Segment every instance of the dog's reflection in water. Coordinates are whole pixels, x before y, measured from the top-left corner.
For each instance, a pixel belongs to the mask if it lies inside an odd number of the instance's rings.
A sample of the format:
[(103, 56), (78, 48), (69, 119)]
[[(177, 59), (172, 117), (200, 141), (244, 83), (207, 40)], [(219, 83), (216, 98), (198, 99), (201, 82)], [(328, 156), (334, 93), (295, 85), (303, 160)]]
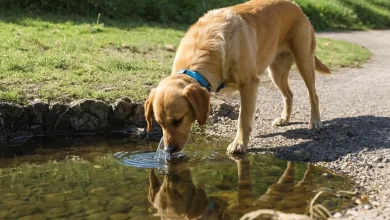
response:
[(158, 216), (162, 219), (200, 219), (207, 215), (208, 203), (208, 199), (204, 190), (196, 187), (192, 181), (191, 172), (188, 168), (182, 168), (177, 167), (169, 169), (169, 175), (164, 176), (162, 183), (161, 184), (152, 168), (149, 177), (149, 183), (150, 181), (148, 199), (157, 210), (156, 216)]
[(295, 162), (288, 162), (285, 171), (277, 182), (269, 186), (265, 194), (259, 197), (254, 196), (252, 189), (252, 179), (250, 173), (250, 161), (245, 156), (233, 159), (236, 161), (238, 170), (238, 183), (237, 200), (233, 202), (224, 196), (212, 195), (206, 195), (205, 191), (193, 183), (190, 169), (186, 168), (174, 167), (169, 170), (169, 175), (164, 175), (161, 183), (152, 169), (149, 176), (149, 192), (148, 199), (157, 211), (155, 215), (163, 219), (236, 219), (248, 212), (259, 209), (274, 209), (289, 213), (297, 213), (302, 214), (307, 210), (310, 200), (313, 196), (312, 189), (312, 176), (313, 166), (309, 164), (303, 177), (299, 182), (295, 183)]
[(230, 207), (230, 211), (242, 214), (259, 209), (273, 209), (285, 212), (286, 213), (291, 213), (302, 214), (306, 212), (310, 201), (314, 195), (313, 188), (312, 189), (314, 165), (308, 164), (303, 177), (300, 181), (295, 182), (295, 162), (287, 162), (287, 166), (284, 173), (281, 176), (277, 182), (268, 187), (266, 193), (258, 198), (256, 198), (252, 191), (252, 183), (250, 173), (250, 162), (245, 158), (243, 159), (236, 159), (238, 170), (238, 202), (235, 206)]

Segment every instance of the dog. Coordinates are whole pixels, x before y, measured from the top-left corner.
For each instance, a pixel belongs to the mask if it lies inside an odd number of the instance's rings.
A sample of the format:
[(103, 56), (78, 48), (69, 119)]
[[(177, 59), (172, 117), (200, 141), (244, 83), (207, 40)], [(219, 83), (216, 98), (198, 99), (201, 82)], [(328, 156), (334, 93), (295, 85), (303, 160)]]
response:
[(238, 90), (241, 102), (236, 136), (227, 149), (227, 154), (242, 153), (246, 152), (252, 127), (257, 95), (257, 91), (260, 81), (258, 76), (267, 69), (273, 82), (283, 97), (284, 108), (280, 117), (276, 118), (272, 123), (277, 126), (288, 126), (291, 115), (293, 94), (288, 84), (288, 74), (294, 61), (307, 87), (311, 106), (311, 114), (308, 126), (311, 129), (320, 129), (322, 125), (320, 116), (319, 103), (315, 87), (315, 70), (321, 73), (329, 74), (331, 70), (315, 56), (316, 41), (314, 31), (312, 26), (300, 7), (294, 3), (284, 0), (252, 0), (245, 3), (225, 8), (209, 11), (190, 27), (181, 41), (174, 60), (171, 74), (160, 82), (156, 88), (152, 89), (150, 94), (144, 105), (148, 131), (151, 130), (153, 116), (163, 129), (163, 139), (166, 151), (173, 153), (182, 150), (186, 144), (193, 124), (196, 120), (201, 126), (206, 123), (210, 106), (210, 93), (221, 90)]

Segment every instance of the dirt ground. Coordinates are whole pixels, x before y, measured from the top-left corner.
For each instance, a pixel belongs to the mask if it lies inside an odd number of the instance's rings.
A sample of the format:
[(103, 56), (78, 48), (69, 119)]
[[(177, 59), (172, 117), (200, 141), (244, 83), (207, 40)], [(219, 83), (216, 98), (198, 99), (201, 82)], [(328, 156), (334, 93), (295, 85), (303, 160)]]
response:
[[(257, 107), (251, 141), (250, 152), (270, 152), (283, 159), (297, 161), (312, 162), (330, 169), (339, 174), (346, 174), (355, 180), (359, 191), (370, 195), (370, 204), (349, 209), (341, 218), (350, 219), (390, 219), (390, 75), (390, 30), (384, 31), (319, 33), (318, 36), (350, 41), (368, 48), (373, 54), (372, 59), (361, 68), (346, 68), (338, 70), (331, 75), (317, 75), (316, 84), (324, 128), (321, 132), (316, 132), (306, 129), (309, 118), (310, 109), (307, 91), (302, 79), (296, 72), (291, 72), (289, 83), (294, 94), (293, 109), (291, 125), (283, 127), (272, 127), (271, 122), (280, 115), (283, 107), (281, 96), (268, 77), (264, 75), (262, 84), (258, 91)], [(236, 121), (222, 119), (208, 128), (208, 132), (214, 135), (232, 136), (236, 130)], [(222, 98), (233, 104), (238, 104), (237, 94)]]

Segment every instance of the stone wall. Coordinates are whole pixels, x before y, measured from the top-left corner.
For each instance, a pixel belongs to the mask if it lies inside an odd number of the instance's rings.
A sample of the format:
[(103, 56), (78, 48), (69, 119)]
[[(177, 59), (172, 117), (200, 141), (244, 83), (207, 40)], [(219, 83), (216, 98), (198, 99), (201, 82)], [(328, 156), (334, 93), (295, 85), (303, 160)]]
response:
[[(75, 101), (69, 104), (55, 103), (51, 105), (39, 100), (35, 100), (26, 106), (4, 102), (0, 102), (0, 139), (9, 139), (22, 137), (43, 136), (68, 135), (88, 134), (109, 133), (117, 133), (146, 135), (145, 127), (146, 123), (144, 113), (143, 103), (134, 103), (128, 98), (122, 98), (111, 104), (96, 100), (86, 99)], [(218, 117), (228, 117), (232, 119), (237, 119), (237, 108), (231, 106), (225, 103), (218, 102), (217, 104), (213, 104), (211, 108), (210, 119), (211, 123), (215, 123)], [(161, 129), (158, 124), (154, 122), (151, 134), (161, 134)]]

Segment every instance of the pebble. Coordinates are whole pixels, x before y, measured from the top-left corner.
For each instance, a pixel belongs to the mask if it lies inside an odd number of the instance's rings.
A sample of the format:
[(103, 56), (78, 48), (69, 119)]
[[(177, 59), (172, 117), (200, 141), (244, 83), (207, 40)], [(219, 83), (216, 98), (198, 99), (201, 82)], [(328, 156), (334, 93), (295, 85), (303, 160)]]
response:
[(101, 213), (96, 213), (88, 216), (84, 219), (89, 220), (99, 220), (97, 219), (101, 220), (99, 219), (103, 220), (108, 218), (109, 214), (108, 212), (99, 212)]
[(370, 204), (366, 204), (362, 207), (367, 210), (373, 209), (372, 208), (372, 206)]
[(44, 220), (48, 219), (48, 217), (42, 214), (32, 214), (34, 215), (30, 215), (19, 218), (19, 220)]
[(334, 218), (338, 218), (342, 217), (342, 214), (340, 212), (336, 212), (333, 216)]
[(111, 213), (114, 213), (123, 212), (127, 210), (129, 208), (127, 200), (126, 200), (121, 197), (116, 197), (111, 200), (106, 208), (106, 212), (107, 211)]
[(65, 196), (61, 193), (55, 193), (53, 194), (49, 194), (46, 196), (46, 200), (50, 202), (63, 202), (65, 200)]
[(115, 214), (111, 214), (109, 217), (110, 220), (125, 220), (129, 219), (129, 216), (127, 214), (121, 213), (113, 213)]

